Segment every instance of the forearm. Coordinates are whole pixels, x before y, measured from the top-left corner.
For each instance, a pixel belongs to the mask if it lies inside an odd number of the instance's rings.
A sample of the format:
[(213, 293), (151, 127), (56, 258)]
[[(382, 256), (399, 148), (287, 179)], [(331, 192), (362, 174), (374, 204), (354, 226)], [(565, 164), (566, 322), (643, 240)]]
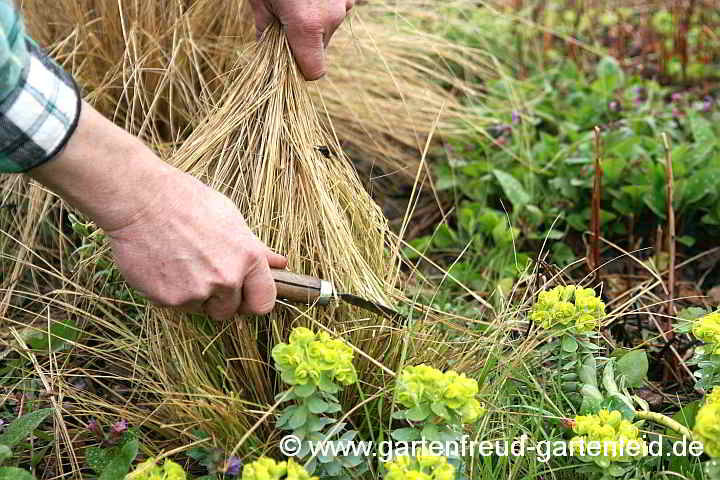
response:
[(91, 218), (103, 229), (110, 230), (121, 228), (134, 221), (146, 207), (152, 205), (157, 195), (157, 187), (173, 169), (158, 158), (139, 140), (105, 118), (84, 101), (77, 127), (61, 152), (54, 158), (26, 173), (56, 193), (76, 208)]

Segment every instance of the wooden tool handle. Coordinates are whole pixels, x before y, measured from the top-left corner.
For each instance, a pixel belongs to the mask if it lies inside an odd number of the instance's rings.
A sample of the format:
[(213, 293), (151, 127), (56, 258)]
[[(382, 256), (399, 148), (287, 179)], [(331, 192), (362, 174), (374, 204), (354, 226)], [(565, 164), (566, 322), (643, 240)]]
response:
[(278, 298), (296, 302), (310, 304), (314, 303), (323, 304), (327, 304), (334, 293), (331, 283), (321, 279), (307, 275), (300, 274), (278, 269), (270, 269), (276, 285)]

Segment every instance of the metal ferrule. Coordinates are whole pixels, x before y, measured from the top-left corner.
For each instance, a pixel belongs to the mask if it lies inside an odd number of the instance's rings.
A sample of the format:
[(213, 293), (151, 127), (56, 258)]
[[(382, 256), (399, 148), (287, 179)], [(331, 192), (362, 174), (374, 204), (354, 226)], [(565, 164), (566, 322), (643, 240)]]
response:
[(321, 280), (320, 289), (320, 294), (317, 300), (317, 304), (322, 305), (326, 305), (330, 302), (334, 295), (334, 288), (331, 282), (325, 280)]

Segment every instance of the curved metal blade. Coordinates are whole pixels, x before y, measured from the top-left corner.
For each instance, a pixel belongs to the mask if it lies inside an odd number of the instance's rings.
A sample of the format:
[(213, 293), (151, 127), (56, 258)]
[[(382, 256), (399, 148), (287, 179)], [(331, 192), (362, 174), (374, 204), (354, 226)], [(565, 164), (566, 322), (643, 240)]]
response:
[(338, 295), (343, 301), (363, 309), (394, 320), (398, 319), (400, 315), (398, 312), (384, 305), (378, 304), (351, 294), (343, 293)]

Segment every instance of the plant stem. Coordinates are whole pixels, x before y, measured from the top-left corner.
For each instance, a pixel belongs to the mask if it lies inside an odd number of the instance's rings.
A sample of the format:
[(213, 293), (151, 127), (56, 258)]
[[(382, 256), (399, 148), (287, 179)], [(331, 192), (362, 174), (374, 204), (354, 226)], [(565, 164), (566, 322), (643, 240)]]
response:
[[(669, 256), (668, 271), (668, 293), (669, 297), (668, 306), (668, 315), (675, 315), (673, 301), (675, 289), (675, 267), (676, 245), (676, 237), (675, 218), (673, 206), (673, 174), (672, 159), (668, 137), (664, 132), (662, 135), (666, 157), (667, 185), (667, 203), (668, 225), (668, 252)], [(668, 318), (667, 323), (671, 323)]]
[(692, 440), (693, 436), (690, 430), (675, 420), (660, 413), (647, 411), (635, 411), (636, 417), (644, 420), (648, 420), (663, 426), (679, 434), (688, 439)]

